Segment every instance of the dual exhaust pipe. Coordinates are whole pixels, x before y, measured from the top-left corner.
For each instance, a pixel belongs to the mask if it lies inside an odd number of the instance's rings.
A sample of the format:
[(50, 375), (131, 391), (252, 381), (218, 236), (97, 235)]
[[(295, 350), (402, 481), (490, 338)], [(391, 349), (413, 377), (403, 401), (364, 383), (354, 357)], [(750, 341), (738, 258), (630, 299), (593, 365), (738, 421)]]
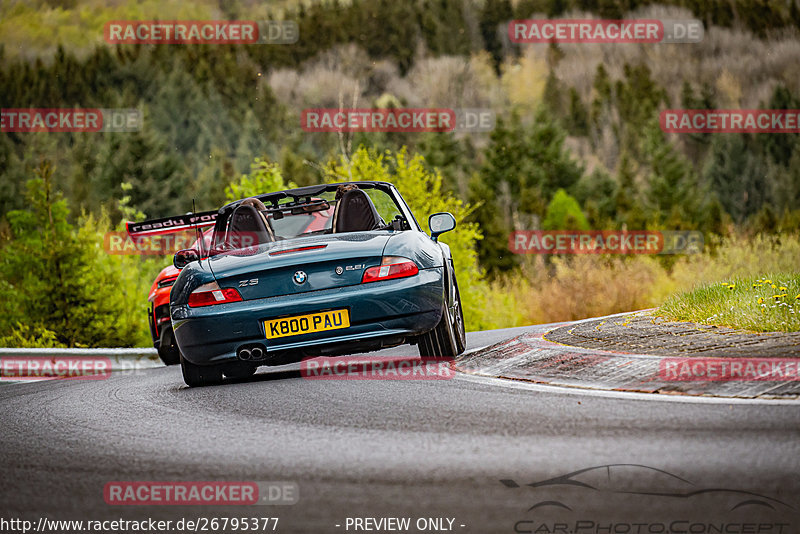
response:
[(266, 347), (259, 344), (244, 346), (238, 350), (238, 355), (239, 359), (247, 361), (255, 360), (259, 360), (263, 359), (266, 355)]

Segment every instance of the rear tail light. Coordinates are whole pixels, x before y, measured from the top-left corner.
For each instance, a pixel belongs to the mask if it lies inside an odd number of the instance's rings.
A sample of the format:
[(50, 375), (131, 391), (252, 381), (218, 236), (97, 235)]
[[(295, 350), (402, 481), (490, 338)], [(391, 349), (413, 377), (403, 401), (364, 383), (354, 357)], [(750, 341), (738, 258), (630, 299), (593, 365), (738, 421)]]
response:
[(413, 276), (418, 274), (419, 270), (416, 264), (408, 258), (389, 256), (382, 257), (381, 265), (368, 268), (364, 271), (362, 283), (366, 283)]
[(227, 288), (221, 289), (216, 282), (212, 282), (203, 285), (194, 290), (189, 297), (188, 305), (191, 307), (198, 307), (242, 301), (242, 297), (235, 288)]

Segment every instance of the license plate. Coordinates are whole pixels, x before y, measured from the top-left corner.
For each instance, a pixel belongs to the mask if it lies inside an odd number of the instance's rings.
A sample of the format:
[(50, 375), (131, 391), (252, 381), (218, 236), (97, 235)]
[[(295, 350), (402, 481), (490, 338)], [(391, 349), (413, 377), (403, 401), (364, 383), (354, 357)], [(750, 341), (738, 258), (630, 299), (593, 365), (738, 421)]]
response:
[(268, 320), (264, 322), (266, 335), (266, 339), (272, 339), (310, 333), (347, 328), (350, 326), (349, 319), (349, 311), (346, 309), (335, 310)]

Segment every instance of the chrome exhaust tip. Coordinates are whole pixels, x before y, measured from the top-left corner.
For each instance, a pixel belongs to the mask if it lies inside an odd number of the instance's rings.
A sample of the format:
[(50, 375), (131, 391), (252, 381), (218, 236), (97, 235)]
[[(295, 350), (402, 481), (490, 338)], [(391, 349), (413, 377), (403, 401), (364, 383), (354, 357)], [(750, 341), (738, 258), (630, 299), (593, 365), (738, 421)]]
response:
[(264, 353), (263, 349), (257, 346), (250, 351), (251, 355), (251, 359), (255, 360), (263, 358), (264, 354)]
[(250, 360), (252, 356), (251, 350), (247, 349), (241, 349), (239, 352), (239, 358), (243, 360)]

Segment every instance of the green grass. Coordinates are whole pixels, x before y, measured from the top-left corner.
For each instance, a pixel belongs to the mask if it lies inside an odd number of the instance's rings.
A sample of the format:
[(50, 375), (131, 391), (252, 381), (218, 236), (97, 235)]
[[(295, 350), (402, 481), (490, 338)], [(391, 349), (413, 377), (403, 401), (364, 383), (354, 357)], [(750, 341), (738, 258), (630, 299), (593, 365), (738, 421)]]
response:
[(657, 314), (671, 320), (688, 321), (744, 329), (759, 332), (781, 331), (786, 332), (800, 331), (800, 272), (771, 274), (757, 278), (738, 278), (725, 282), (702, 286), (691, 291), (676, 295), (668, 299), (659, 309)]

